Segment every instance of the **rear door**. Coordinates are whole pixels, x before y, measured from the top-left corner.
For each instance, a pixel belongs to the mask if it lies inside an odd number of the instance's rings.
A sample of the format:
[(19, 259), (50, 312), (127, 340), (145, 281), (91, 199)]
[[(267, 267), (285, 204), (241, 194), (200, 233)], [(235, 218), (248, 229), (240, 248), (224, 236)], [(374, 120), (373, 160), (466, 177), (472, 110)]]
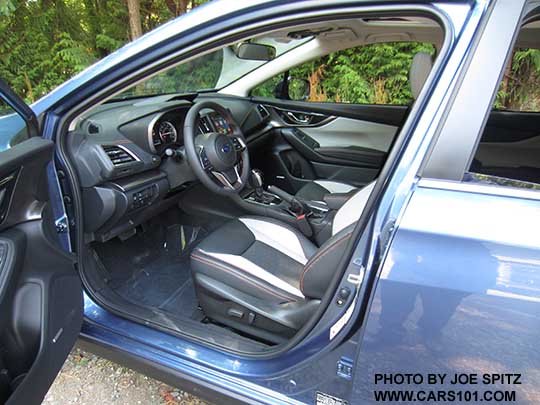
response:
[(54, 143), (40, 137), (36, 118), (32, 111), (0, 79), (0, 403), (17, 404), (40, 404), (73, 346), (80, 330), (82, 319), (82, 288), (75, 266), (74, 257), (60, 247), (58, 239), (61, 223), (56, 226), (49, 199), (47, 169), (53, 159)]
[[(420, 52), (435, 54), (435, 47), (431, 44), (405, 41), (397, 43), (379, 43), (342, 50), (303, 64), (262, 84), (253, 90), (254, 101), (261, 103), (271, 116), (277, 133), (272, 146), (272, 161), (263, 168), (273, 183), (293, 192), (298, 190), (307, 180), (320, 179), (334, 180), (362, 187), (377, 177), (400, 127), (408, 113), (413, 97), (409, 81), (409, 72), (414, 55)], [(269, 150), (260, 150), (261, 156), (255, 156), (255, 165), (268, 160)]]

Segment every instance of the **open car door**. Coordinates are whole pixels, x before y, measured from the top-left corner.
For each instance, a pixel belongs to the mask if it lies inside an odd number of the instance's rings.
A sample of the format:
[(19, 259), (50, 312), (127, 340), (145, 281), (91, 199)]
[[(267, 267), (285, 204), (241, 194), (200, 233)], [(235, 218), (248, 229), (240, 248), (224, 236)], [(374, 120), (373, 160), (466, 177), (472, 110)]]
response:
[(54, 149), (53, 142), (40, 137), (37, 120), (31, 109), (0, 79), (0, 404), (40, 404), (63, 364), (77, 338), (81, 327), (83, 307), (81, 282), (75, 267), (75, 259), (60, 246), (48, 194), (47, 166), (52, 160)]

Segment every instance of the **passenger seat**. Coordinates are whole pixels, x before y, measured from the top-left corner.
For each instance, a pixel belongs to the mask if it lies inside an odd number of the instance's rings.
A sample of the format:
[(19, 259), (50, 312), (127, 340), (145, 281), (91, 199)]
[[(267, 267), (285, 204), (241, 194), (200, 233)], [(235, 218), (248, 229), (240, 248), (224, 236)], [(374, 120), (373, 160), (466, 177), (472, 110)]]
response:
[[(307, 182), (294, 196), (301, 199), (315, 201), (323, 201), (326, 194), (335, 194), (352, 193), (357, 187), (342, 182), (320, 179)], [(409, 74), (409, 79), (413, 98), (416, 100), (419, 95), (432, 68), (432, 57), (428, 53), (420, 52), (414, 56)]]

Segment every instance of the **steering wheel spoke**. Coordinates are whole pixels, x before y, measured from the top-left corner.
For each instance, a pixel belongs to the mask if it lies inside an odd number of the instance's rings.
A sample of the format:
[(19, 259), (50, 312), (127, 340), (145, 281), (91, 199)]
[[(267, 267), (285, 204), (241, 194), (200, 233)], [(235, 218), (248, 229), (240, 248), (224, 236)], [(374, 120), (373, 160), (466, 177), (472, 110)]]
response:
[(238, 136), (235, 136), (231, 137), (232, 142), (236, 151), (237, 152), (241, 152), (247, 148), (247, 146), (243, 138)]
[(215, 178), (225, 187), (232, 190), (237, 190), (241, 189), (243, 184), (240, 174), (239, 165), (237, 164), (231, 169), (224, 171), (211, 171)]
[(210, 171), (210, 173), (213, 169), (213, 167), (210, 161), (207, 156), (203, 146), (199, 145), (197, 147), (198, 151), (199, 161), (201, 165), (205, 171)]

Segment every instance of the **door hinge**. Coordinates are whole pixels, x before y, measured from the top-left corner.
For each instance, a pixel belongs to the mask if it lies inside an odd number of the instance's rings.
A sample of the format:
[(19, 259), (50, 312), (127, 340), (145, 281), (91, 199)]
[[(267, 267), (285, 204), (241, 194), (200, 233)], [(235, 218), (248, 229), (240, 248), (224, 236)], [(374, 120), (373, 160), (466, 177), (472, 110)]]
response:
[(380, 252), (381, 256), (385, 251), (387, 247), (391, 237), (393, 234), (395, 230), (395, 225), (396, 221), (394, 220), (389, 220), (384, 226), (382, 230), (379, 238), (381, 244), (381, 248)]
[(65, 214), (63, 215), (55, 221), (55, 225), (57, 233), (66, 233), (68, 230), (68, 224), (67, 217)]

